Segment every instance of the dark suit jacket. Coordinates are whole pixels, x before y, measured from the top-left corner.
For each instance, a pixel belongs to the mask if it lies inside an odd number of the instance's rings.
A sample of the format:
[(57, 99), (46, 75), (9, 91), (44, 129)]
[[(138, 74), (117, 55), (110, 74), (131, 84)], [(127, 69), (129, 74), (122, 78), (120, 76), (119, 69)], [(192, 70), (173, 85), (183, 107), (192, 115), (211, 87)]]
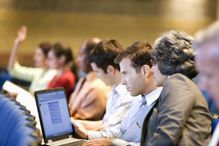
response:
[(176, 145), (181, 146), (207, 146), (210, 138), (211, 126), (211, 116), (209, 112), (207, 103), (205, 99), (196, 85), (189, 79), (183, 75), (179, 74), (175, 74), (168, 78), (166, 82), (164, 83), (163, 90), (155, 107), (151, 110), (151, 114), (146, 117), (143, 125), (141, 141), (141, 146), (172, 146)]

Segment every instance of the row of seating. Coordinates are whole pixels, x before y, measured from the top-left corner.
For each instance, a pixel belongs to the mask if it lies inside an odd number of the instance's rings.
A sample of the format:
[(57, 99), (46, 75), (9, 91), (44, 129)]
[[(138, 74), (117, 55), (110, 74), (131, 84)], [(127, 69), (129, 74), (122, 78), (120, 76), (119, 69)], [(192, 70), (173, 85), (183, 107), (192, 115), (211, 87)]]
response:
[(15, 100), (11, 99), (2, 94), (0, 94), (0, 128), (0, 145), (9, 146), (15, 145), (18, 146), (31, 146), (40, 145), (41, 141), (40, 133), (38, 129), (36, 128), (36, 124), (35, 117), (31, 115), (29, 110), (25, 109), (27, 108), (25, 107)]

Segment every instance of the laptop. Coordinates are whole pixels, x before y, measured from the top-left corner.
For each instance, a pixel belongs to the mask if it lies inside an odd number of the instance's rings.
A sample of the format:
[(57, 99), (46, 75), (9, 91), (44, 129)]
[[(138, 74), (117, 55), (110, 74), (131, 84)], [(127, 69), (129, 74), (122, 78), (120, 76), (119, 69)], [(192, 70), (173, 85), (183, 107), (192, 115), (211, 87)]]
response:
[(64, 88), (57, 88), (53, 89), (50, 89), (38, 91), (35, 92), (35, 98), (39, 115), (44, 142), (45, 145), (58, 145), (56, 146), (63, 145), (67, 145), (78, 146), (85, 142), (85, 140), (73, 138), (74, 130), (74, 128), (71, 122), (70, 117), (68, 106), (66, 98), (66, 94)]

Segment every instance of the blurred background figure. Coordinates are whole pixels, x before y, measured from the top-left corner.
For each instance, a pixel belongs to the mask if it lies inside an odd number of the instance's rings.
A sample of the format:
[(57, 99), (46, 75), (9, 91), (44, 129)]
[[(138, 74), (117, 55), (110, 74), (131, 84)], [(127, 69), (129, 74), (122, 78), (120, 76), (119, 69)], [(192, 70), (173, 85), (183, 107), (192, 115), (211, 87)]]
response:
[(73, 91), (75, 86), (76, 78), (75, 73), (73, 73), (70, 67), (70, 66), (74, 60), (71, 48), (64, 48), (63, 44), (57, 43), (53, 45), (51, 50), (49, 51), (48, 58), (48, 63), (51, 69), (57, 69), (58, 71), (57, 75), (49, 82), (48, 87), (49, 88), (64, 87), (66, 91), (67, 97), (69, 97)]
[(76, 119), (98, 120), (102, 119), (103, 116), (105, 112), (106, 106), (106, 99), (107, 95), (110, 90), (105, 84), (102, 80), (98, 79), (97, 78), (96, 74), (92, 69), (89, 61), (88, 60), (90, 52), (93, 50), (100, 41), (100, 39), (96, 38), (92, 38), (87, 40), (81, 45), (77, 59), (77, 63), (79, 70), (79, 71), (81, 78), (78, 82), (78, 83), (73, 94), (71, 95), (69, 104), (71, 116)]
[(31, 82), (31, 84), (29, 90), (33, 95), (34, 91), (41, 90), (47, 88), (48, 84), (52, 78), (56, 75), (56, 70), (50, 69), (49, 68), (47, 62), (48, 52), (50, 51), (51, 47), (50, 43), (44, 42), (39, 44), (35, 51), (34, 57), (33, 58), (35, 65), (35, 67), (29, 67), (21, 66), (18, 59), (18, 50), (20, 46), (21, 43), (26, 39), (27, 33), (27, 27), (25, 26), (21, 26), (17, 33), (17, 37), (15, 38), (13, 47), (10, 56), (7, 68), (11, 76), (16, 77), (16, 78)]
[(209, 95), (208, 103), (210, 108), (212, 107), (212, 103), (214, 106), (213, 115), (212, 130), (213, 134), (212, 139), (209, 145), (210, 146), (219, 146), (219, 125), (218, 127), (219, 119), (218, 113), (219, 109), (219, 86), (218, 88), (219, 82), (219, 46), (219, 21), (216, 21), (216, 22), (212, 24), (206, 28), (198, 32), (193, 43), (194, 48), (195, 47), (197, 52), (196, 57), (196, 63), (200, 73), (200, 78), (201, 88), (206, 91), (204, 93)]
[(210, 95), (218, 107), (219, 107), (219, 90), (218, 86), (219, 82), (219, 75), (218, 77), (219, 69), (219, 58), (218, 60), (219, 54), (219, 47), (218, 49), (219, 41), (219, 34), (218, 36), (219, 30), (219, 23), (218, 21), (212, 25), (205, 30), (201, 31), (202, 32), (197, 33), (196, 38), (194, 42), (194, 47), (197, 48), (197, 52), (196, 59), (197, 66), (200, 72), (200, 77), (201, 87), (206, 90), (207, 90)]

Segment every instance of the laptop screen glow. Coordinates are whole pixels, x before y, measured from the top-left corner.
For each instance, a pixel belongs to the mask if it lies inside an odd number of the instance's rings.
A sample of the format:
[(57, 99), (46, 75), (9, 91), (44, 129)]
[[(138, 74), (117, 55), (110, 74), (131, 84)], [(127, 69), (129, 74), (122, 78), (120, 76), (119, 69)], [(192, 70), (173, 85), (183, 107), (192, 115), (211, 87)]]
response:
[(65, 96), (65, 92), (63, 91), (53, 91), (51, 92), (47, 92), (41, 93), (37, 95), (39, 107), (40, 108), (41, 118), (44, 129), (44, 135), (47, 139), (50, 138), (65, 135), (70, 134), (68, 135), (72, 135), (73, 131), (73, 127), (72, 127), (69, 115), (67, 103)]

